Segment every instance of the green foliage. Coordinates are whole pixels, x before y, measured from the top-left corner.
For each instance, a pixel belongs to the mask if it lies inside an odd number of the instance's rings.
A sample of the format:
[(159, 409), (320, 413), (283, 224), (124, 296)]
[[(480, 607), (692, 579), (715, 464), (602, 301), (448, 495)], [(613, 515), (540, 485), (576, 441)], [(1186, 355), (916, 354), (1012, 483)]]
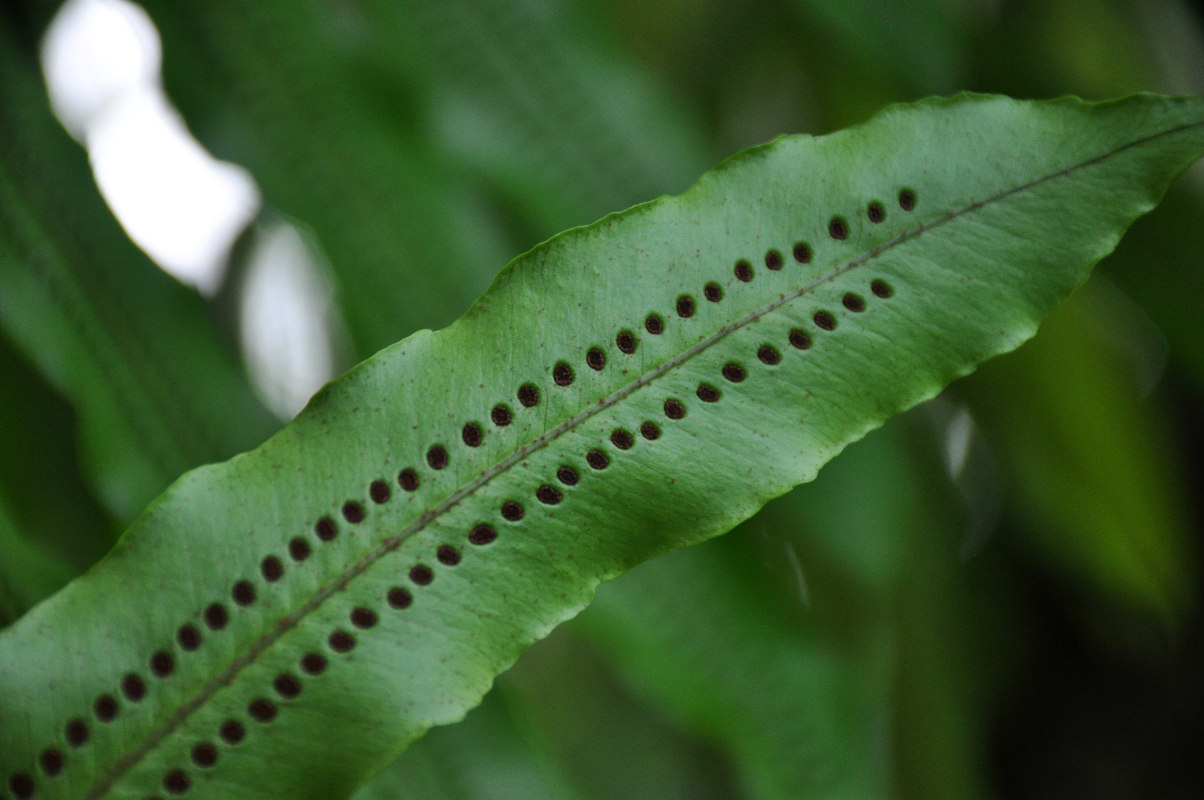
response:
[[(992, 355), (1018, 345), (1200, 148), (1198, 102), (1142, 98), (1100, 107), (970, 97), (889, 109), (869, 124), (821, 139), (787, 138), (730, 159), (689, 191), (563, 234), (516, 260), (459, 323), (400, 341), (326, 389), (298, 420), (253, 453), (185, 475), (140, 517), (107, 560), (0, 634), (0, 778), (33, 774), (41, 796), (148, 796), (182, 768), (193, 796), (342, 796), (428, 726), (459, 718), (524, 647), (586, 604), (598, 583), (666, 550), (724, 531), (815, 471), (846, 444)], [(1023, 650), (1015, 561), (1027, 559), (1079, 591), (1075, 613), (1128, 648), (1177, 629), (1195, 598), (1188, 523), (1166, 430), (1134, 395), (1131, 359), (1117, 353), (1101, 320), (1122, 321), (1126, 347), (1146, 346), (1127, 301), (1094, 284), (1054, 319), (1055, 331), (958, 387), (981, 427), (956, 486), (934, 456), (930, 425), (914, 413), (887, 427), (729, 537), (655, 560), (606, 588), (581, 622), (530, 653), (463, 724), (433, 731), (363, 792), (365, 797), (763, 797), (964, 796), (986, 792), (984, 723)], [(196, 7), (148, 4), (165, 35), (169, 86), (214, 151), (251, 165), (271, 201), (313, 225), (329, 253), (361, 356), (421, 326), (442, 326), (518, 244), (684, 183), (708, 158), (693, 113), (589, 30), (583, 9), (366, 3), (357, 21), (308, 4)], [(11, 620), (91, 562), (146, 501), (184, 469), (247, 449), (272, 427), (244, 387), (215, 311), (155, 272), (120, 236), (89, 186), (82, 158), (47, 116), (27, 46), (5, 46), (0, 104), (0, 315), (7, 341), (0, 364), (47, 413), (47, 449), (18, 424), (0, 433), (41, 464), (0, 474), (0, 611)], [(964, 18), (927, 7), (915, 30), (847, 4), (847, 12), (799, 5), (781, 14), (848, 38), (863, 70), (901, 61), (921, 91), (966, 58)], [(1007, 476), (1006, 534), (964, 541), (964, 529), (991, 531), (1000, 503), (997, 472)], [(858, 115), (891, 93), (873, 85), (828, 113)], [(1173, 355), (1201, 332), (1166, 310)], [(87, 719), (94, 735), (83, 749), (64, 741), (66, 720)], [(65, 771), (52, 779), (35, 762), (48, 746), (67, 754)], [(109, 693), (120, 707), (113, 723), (95, 723), (94, 700)], [(54, 525), (41, 512), (68, 492), (81, 500)], [(285, 672), (301, 679), (302, 695), (282, 701), (273, 681)], [(465, 537), (481, 521), (500, 530), (497, 542), (475, 546)], [(341, 629), (359, 637), (351, 653), (330, 652), (328, 636)], [(601, 98), (555, 110), (529, 96)], [(130, 673), (150, 686), (137, 703), (120, 694)], [(300, 672), (302, 653), (325, 653), (322, 676)], [(212, 631), (203, 611), (220, 600), (231, 619)], [(195, 765), (198, 742), (218, 747), (216, 768)], [(613, 336), (627, 328), (639, 337), (635, 354), (621, 354)], [(406, 465), (420, 471), (413, 495), (392, 480)], [(237, 746), (218, 735), (230, 718), (248, 728)], [(912, 29), (940, 43), (920, 55), (907, 46)], [(271, 723), (253, 722), (255, 699), (277, 704)], [(1115, 282), (1173, 303), (1120, 269)], [(502, 521), (500, 503), (519, 498), (522, 522)], [(406, 576), (416, 562), (435, 568), (429, 587)], [(395, 586), (416, 597), (405, 611), (386, 604)], [(230, 593), (250, 579), (256, 600), (241, 608)], [(180, 625), (197, 627), (201, 648), (181, 648)], [(506, 401), (515, 422), (498, 428), (488, 413)], [(158, 651), (174, 655), (170, 677), (153, 676)], [(342, 518), (347, 499), (367, 507), (363, 523)], [(479, 448), (463, 444), (466, 421), (485, 431)], [(314, 525), (337, 519), (338, 538), (323, 543)], [(368, 501), (374, 480), (389, 480), (389, 501)], [(516, 389), (536, 385), (541, 402), (525, 409)], [(428, 466), (433, 444), (451, 454), (445, 470)], [(459, 547), (459, 564), (438, 563), (438, 546)], [(668, 396), (686, 404), (685, 419), (665, 417)], [(665, 318), (663, 334), (642, 329), (649, 311)], [(288, 554), (300, 536), (313, 552), (301, 563)], [(634, 434), (630, 451), (610, 439), (616, 426)], [(606, 470), (591, 470), (586, 452), (606, 451)], [(553, 505), (535, 499), (545, 483), (563, 496)], [(732, 271), (741, 257), (753, 262), (751, 283)], [(806, 352), (789, 345), (794, 328), (811, 337)], [(591, 347), (607, 355), (602, 371), (587, 368)], [(833, 215), (845, 218), (847, 239), (829, 235)], [(572, 385), (556, 384), (559, 360), (572, 367)], [(868, 222), (868, 202), (883, 203), (885, 221)], [(701, 382), (719, 388), (718, 403), (696, 395)], [(762, 266), (770, 249), (783, 254), (783, 270)], [(725, 293), (718, 304), (702, 299), (711, 280)], [(915, 191), (915, 209), (899, 208), (900, 189)], [(835, 331), (816, 327), (818, 310), (832, 313)], [(567, 464), (580, 479), (568, 487), (555, 476)], [(994, 554), (959, 563), (958, 547)], [(71, 411), (80, 422), (79, 460), (72, 444)], [(777, 348), (778, 364), (757, 359), (763, 344)], [(799, 241), (811, 245), (808, 264), (792, 258)], [(691, 316), (677, 314), (682, 293), (695, 299)]]

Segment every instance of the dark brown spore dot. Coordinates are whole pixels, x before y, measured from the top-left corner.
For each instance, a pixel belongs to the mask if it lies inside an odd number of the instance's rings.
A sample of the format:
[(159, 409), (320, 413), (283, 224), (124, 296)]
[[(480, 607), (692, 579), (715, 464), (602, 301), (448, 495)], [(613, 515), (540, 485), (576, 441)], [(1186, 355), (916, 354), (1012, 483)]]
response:
[(835, 329), (837, 325), (836, 320), (831, 314), (825, 311), (819, 311), (813, 315), (813, 320), (817, 327), (826, 331), (831, 331)]
[(274, 582), (278, 580), (283, 576), (284, 568), (280, 559), (275, 556), (267, 556), (261, 563), (261, 572), (265, 580), (269, 582)]
[(606, 363), (606, 357), (604, 352), (601, 348), (593, 347), (587, 351), (586, 358), (587, 365), (592, 369), (596, 371), (602, 370)]
[(629, 450), (634, 444), (634, 437), (630, 432), (624, 429), (615, 429), (610, 436), (611, 443), (617, 448), (621, 450)]
[(420, 564), (412, 567), (409, 573), (409, 577), (416, 585), (425, 586), (429, 585), (434, 580), (434, 572), (429, 567)]
[(322, 517), (315, 525), (315, 533), (319, 540), (326, 542), (332, 541), (337, 535), (337, 527), (332, 519), (328, 517)]
[(360, 503), (353, 501), (347, 501), (342, 508), (342, 515), (347, 521), (354, 524), (361, 522), (364, 518), (364, 509)]
[(90, 735), (86, 724), (82, 719), (76, 718), (68, 722), (65, 728), (65, 736), (68, 743), (73, 747), (81, 747), (89, 741)]
[(696, 393), (700, 400), (710, 403), (720, 400), (720, 392), (716, 387), (702, 382), (697, 389)]
[(204, 613), (204, 618), (207, 626), (212, 630), (222, 630), (227, 625), (228, 619), (228, 613), (225, 607), (217, 602), (207, 607)]
[(10, 788), (14, 795), (21, 800), (32, 797), (35, 791), (35, 785), (33, 779), (28, 774), (22, 773), (17, 773), (12, 776), (9, 781)]
[(899, 192), (898, 201), (900, 208), (905, 211), (912, 211), (916, 203), (916, 196), (913, 190), (908, 189), (904, 189)]
[(742, 382), (747, 376), (746, 370), (740, 365), (733, 363), (729, 363), (723, 366), (722, 371), (723, 376), (728, 380), (735, 383)]
[(669, 399), (665, 401), (663, 408), (665, 415), (670, 419), (679, 420), (685, 417), (686, 413), (686, 408), (681, 402), (675, 399)]
[(353, 635), (344, 631), (334, 631), (328, 638), (328, 644), (333, 651), (340, 653), (345, 653), (350, 651), (355, 647), (356, 641)]
[(436, 552), (436, 557), (439, 562), (447, 566), (455, 566), (459, 564), (461, 560), (461, 554), (458, 549), (450, 545), (444, 544), (439, 547)]
[(154, 654), (150, 660), (150, 665), (152, 673), (159, 678), (165, 678), (171, 675), (174, 671), (175, 666), (173, 657), (165, 651), (159, 651)]
[(883, 298), (889, 298), (893, 296), (893, 288), (883, 280), (876, 279), (871, 282), (871, 290), (876, 297)]
[(830, 237), (836, 240), (843, 240), (847, 238), (848, 234), (848, 226), (844, 219), (836, 217), (829, 221), (828, 230)]
[(676, 312), (680, 318), (689, 318), (693, 316), (695, 312), (695, 303), (692, 297), (684, 295), (677, 299), (676, 304)]
[(781, 253), (779, 251), (770, 249), (766, 254), (764, 258), (764, 262), (766, 267), (771, 270), (780, 270), (782, 267), (783, 261)]
[(568, 386), (572, 384), (574, 377), (573, 371), (567, 362), (560, 361), (553, 368), (553, 379), (557, 386)]
[(797, 243), (793, 249), (793, 258), (799, 263), (809, 263), (812, 258), (812, 252), (810, 246), (805, 243)]
[(377, 479), (373, 481), (369, 487), (369, 495), (373, 502), (380, 504), (387, 502), (391, 496), (390, 487), (386, 481)]
[(239, 744), (245, 737), (245, 728), (242, 723), (235, 720), (227, 720), (221, 726), (219, 730), (219, 736), (226, 742), (230, 744)]
[(710, 302), (716, 303), (722, 300), (723, 294), (722, 288), (717, 283), (711, 282), (705, 285), (703, 291), (705, 299)]
[(645, 328), (650, 334), (659, 335), (664, 332), (664, 319), (659, 315), (654, 313), (648, 315), (645, 320)]
[(510, 424), (513, 418), (512, 413), (509, 407), (503, 404), (497, 404), (491, 411), (491, 419), (494, 424), (499, 427), (504, 427)]
[[(404, 609), (412, 605), (413, 600), (413, 596), (407, 589), (400, 587), (393, 587), (387, 592), (386, 597), (388, 604), (395, 609)], [(322, 667), (324, 670), (324, 661)]]
[(240, 606), (247, 606), (253, 603), (256, 598), (256, 593), (253, 584), (246, 580), (241, 580), (234, 585), (231, 593), (233, 601)]
[(62, 752), (54, 748), (48, 748), (41, 753), (39, 757), (39, 763), (44, 774), (51, 777), (56, 776), (61, 773), (65, 762)]
[(804, 350), (811, 348), (811, 340), (809, 336), (797, 328), (790, 331), (788, 337), (790, 344), (797, 349)]
[(646, 439), (651, 440), (655, 440), (659, 438), (661, 434), (660, 428), (652, 422), (643, 422), (640, 427), (640, 434)]
[(191, 785), (191, 781), (187, 775), (183, 770), (176, 769), (168, 772), (164, 778), (163, 785), (167, 792), (178, 795), (186, 793), (189, 789)]
[(378, 615), (373, 611), (364, 607), (359, 607), (352, 610), (350, 617), (351, 623), (356, 627), (362, 629), (369, 629), (376, 626), (379, 620)]
[(328, 663), (325, 657), (316, 653), (308, 653), (303, 656), (300, 661), (301, 670), (306, 674), (314, 676), (322, 674), (327, 668)]
[(138, 675), (132, 673), (127, 675), (122, 679), (121, 686), (122, 694), (128, 699), (134, 702), (138, 702), (145, 697), (147, 688), (144, 680)]
[(483, 430), (478, 424), (470, 422), (464, 425), (462, 429), (462, 439), (465, 444), (470, 447), (476, 447), (480, 446), (483, 440)]
[(742, 259), (737, 261), (734, 267), (734, 273), (738, 280), (745, 282), (750, 282), (753, 277), (753, 272), (751, 264), (747, 261)]
[(485, 524), (481, 524), (474, 527), (469, 533), (468, 538), (471, 544), (481, 546), (489, 544), (496, 540), (497, 536), (496, 530), (491, 526)]
[(307, 559), (311, 552), (310, 544), (304, 538), (296, 537), (289, 541), (288, 549), (290, 556), (295, 562), (301, 562)]
[(524, 509), (518, 502), (511, 500), (506, 500), (501, 507), (501, 513), (504, 519), (514, 522), (521, 520), (524, 515)]
[(781, 357), (776, 348), (766, 344), (761, 346), (757, 352), (758, 359), (763, 363), (769, 365), (776, 365), (780, 363)]
[(598, 449), (592, 449), (586, 455), (586, 460), (590, 467), (596, 470), (604, 470), (609, 464), (609, 457), (602, 451)]
[(297, 697), (302, 691), (302, 685), (299, 679), (292, 675), (286, 673), (277, 676), (273, 682), (273, 687), (278, 694), (283, 698), (290, 699)]
[(847, 293), (842, 299), (842, 303), (846, 309), (855, 312), (862, 312), (866, 309), (866, 305), (864, 299), (858, 295), (853, 293)]
[(276, 707), (271, 701), (261, 698), (252, 701), (248, 706), (248, 713), (251, 718), (260, 723), (266, 723), (270, 722), (276, 718), (278, 712)]
[(194, 746), (191, 752), (191, 756), (193, 761), (197, 766), (205, 768), (214, 766), (218, 759), (218, 749), (213, 745), (206, 742)]
[(557, 478), (563, 485), (570, 486), (576, 485), (579, 481), (578, 473), (572, 467), (566, 466), (561, 466), (557, 471)]
[(867, 206), (867, 216), (870, 222), (877, 224), (885, 221), (885, 210), (881, 203), (874, 201)]
[(523, 385), (518, 389), (517, 396), (521, 405), (528, 408), (533, 407), (539, 403), (539, 390), (532, 384), (528, 383)]
[(630, 331), (625, 330), (619, 332), (616, 336), (616, 345), (620, 351), (626, 354), (630, 354), (634, 353), (636, 349), (637, 341), (634, 336)]
[(442, 470), (449, 464), (449, 456), (445, 448), (440, 445), (434, 445), (426, 452), (426, 459), (429, 466), (435, 470)]
[(398, 475), (398, 484), (404, 491), (409, 492), (416, 491), (420, 483), (418, 473), (412, 468), (407, 468), (400, 471)]
[(560, 503), (563, 499), (563, 495), (559, 490), (552, 486), (546, 484), (539, 487), (536, 491), (536, 496), (539, 501), (546, 505), (555, 505)]
[(200, 646), (201, 640), (201, 636), (197, 628), (190, 624), (185, 624), (178, 629), (176, 637), (178, 645), (185, 651), (195, 651)]

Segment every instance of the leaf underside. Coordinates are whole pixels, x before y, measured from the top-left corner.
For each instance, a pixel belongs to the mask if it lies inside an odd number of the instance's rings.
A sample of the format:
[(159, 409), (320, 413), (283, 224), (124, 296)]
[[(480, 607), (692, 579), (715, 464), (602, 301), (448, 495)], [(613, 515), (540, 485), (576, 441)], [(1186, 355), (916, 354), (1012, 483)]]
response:
[(145, 511), (105, 560), (0, 634), (0, 789), (15, 797), (134, 798), (179, 794), (205, 798), (330, 797), (346, 795), (427, 728), (459, 719), (524, 648), (588, 604), (596, 585), (653, 556), (724, 532), (794, 485), (808, 480), (841, 448), (990, 357), (1020, 345), (1204, 147), (1204, 101), (1143, 96), (1096, 106), (1069, 99), (1034, 104), (979, 95), (890, 107), (867, 124), (825, 137), (788, 136), (730, 158), (683, 195), (654, 201), (565, 233), (513, 261), (465, 316), (442, 332), (420, 332), (376, 355), (322, 391), (291, 425), (254, 452), (186, 474)]

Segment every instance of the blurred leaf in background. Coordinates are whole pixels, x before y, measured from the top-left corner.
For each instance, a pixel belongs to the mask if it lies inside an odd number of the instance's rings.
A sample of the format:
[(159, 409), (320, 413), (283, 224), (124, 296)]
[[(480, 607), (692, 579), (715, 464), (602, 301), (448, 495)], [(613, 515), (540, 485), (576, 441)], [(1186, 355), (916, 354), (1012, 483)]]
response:
[[(230, 252), (221, 283), (204, 296), (164, 275), (124, 235), (95, 188), (86, 154), (52, 118), (39, 70), (40, 41), (60, 5), (48, 0), (12, 0), (0, 23), (0, 624), (98, 559), (141, 506), (185, 469), (253, 447), (279, 425), (258, 397), (288, 416), (264, 385), (343, 368), (419, 328), (444, 326), (462, 312), (507, 260), (561, 229), (686, 186), (713, 162), (784, 132), (823, 133), (861, 120), (886, 103), (966, 89), (1035, 97), (1073, 93), (1094, 99), (1137, 91), (1204, 93), (1204, 38), (1199, 10), (1176, 0), (840, 2), (452, 0), (443, 3), (315, 0), (142, 4), (162, 37), (163, 85), (192, 133), (212, 155), (248, 170), (265, 207)], [(1174, 186), (1158, 214), (1140, 221), (1090, 282), (1034, 341), (858, 443), (819, 476), (725, 538), (653, 561), (603, 589), (588, 612), (531, 650), (462, 724), (431, 732), (361, 793), (360, 798), (519, 798), (1191, 797), (1204, 793), (1204, 636), (1199, 603), (1201, 507), (1192, 489), (1200, 484), (1204, 330), (1200, 324), (1202, 172)], [(276, 355), (251, 355), (277, 331)]]

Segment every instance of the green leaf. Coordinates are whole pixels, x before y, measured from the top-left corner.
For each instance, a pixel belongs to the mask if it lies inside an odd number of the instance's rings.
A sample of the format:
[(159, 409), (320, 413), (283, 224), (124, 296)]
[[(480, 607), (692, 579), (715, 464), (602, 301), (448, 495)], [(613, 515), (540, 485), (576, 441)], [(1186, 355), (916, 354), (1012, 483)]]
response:
[(504, 693), (496, 689), (458, 725), (434, 729), (411, 746), (400, 759), (381, 772), (355, 795), (355, 800), (582, 800), (581, 796), (549, 768), (548, 760), (532, 749), (510, 714)]
[(896, 80), (915, 92), (935, 87), (955, 88), (964, 83), (972, 15), (959, 5), (928, 0), (903, 6), (883, 6), (868, 0), (831, 3), (796, 0), (790, 4), (795, 14), (825, 33), (818, 44), (833, 42), (831, 56), (842, 57), (872, 74)]
[(0, 493), (0, 550), (4, 555), (4, 560), (0, 567), (0, 625), (5, 625), (25, 612), (28, 608), (66, 583), (73, 573), (66, 565), (50, 556), (18, 535), (19, 527), (8, 507), (7, 499)]
[(69, 406), (12, 347), (0, 331), (0, 386), (4, 386), (0, 427), (0, 489), (0, 607), (0, 628), (9, 623), (38, 601), (63, 586), (111, 548), (119, 529), (112, 525), (87, 492), (79, 475), (74, 419)]
[[(709, 800), (732, 795), (730, 766), (703, 742), (674, 725), (628, 692), (597, 649), (581, 638), (579, 627), (567, 624), (526, 652), (516, 665), (501, 676), (487, 699), (498, 693), (514, 708), (517, 726), (546, 763), (554, 764), (574, 791), (556, 793), (557, 800), (577, 796), (591, 800), (626, 800), (635, 796), (668, 800)], [(429, 733), (398, 760), (403, 764), (414, 751), (432, 738)]]
[(1017, 346), (1113, 246), (1132, 219), (1153, 207), (1173, 176), (1204, 151), (1204, 100), (1142, 96), (1096, 106), (1069, 99), (1042, 103), (965, 95), (890, 108), (865, 125), (821, 138), (788, 137), (731, 158), (680, 197), (657, 200), (556, 237), (512, 262), (462, 320), (439, 332), (422, 331), (378, 354), (323, 390), (291, 425), (252, 453), (186, 474), (147, 509), (103, 562), (0, 634), (0, 778), (21, 795), (93, 798), (187, 792), (193, 797), (333, 797), (350, 792), (430, 726), (458, 720), (525, 647), (586, 605), (598, 584), (659, 553), (721, 533), (815, 472), (846, 445), (989, 357)]
[[(1084, 587), (1084, 615), (1095, 620), (1093, 627), (1115, 638), (1161, 636), (1180, 627), (1197, 593), (1187, 489), (1180, 477), (1188, 471), (1175, 457), (1174, 442), (1156, 398), (1141, 399), (1132, 370), (1117, 347), (1132, 347), (1140, 332), (1094, 280), (1046, 321), (1051, 336), (1032, 341), (1009, 358), (991, 363), (965, 385), (975, 417), (1007, 466), (1022, 508), (1036, 521), (1017, 537), (1039, 559)], [(1032, 402), (1005, 406), (991, 401), (1009, 390), (1019, 390)]]
[(1204, 271), (1193, 269), (1198, 249), (1193, 237), (1180, 235), (1182, 231), (1189, 231), (1204, 212), (1204, 201), (1196, 187), (1199, 182), (1182, 181), (1172, 186), (1159, 214), (1144, 218), (1126, 235), (1114, 258), (1109, 258), (1109, 275), (1126, 294), (1138, 303), (1157, 324), (1158, 331), (1167, 338), (1172, 362), (1197, 391), (1204, 390), (1204, 331), (1198, 323), (1199, 307), (1192, 300), (1204, 291)]

